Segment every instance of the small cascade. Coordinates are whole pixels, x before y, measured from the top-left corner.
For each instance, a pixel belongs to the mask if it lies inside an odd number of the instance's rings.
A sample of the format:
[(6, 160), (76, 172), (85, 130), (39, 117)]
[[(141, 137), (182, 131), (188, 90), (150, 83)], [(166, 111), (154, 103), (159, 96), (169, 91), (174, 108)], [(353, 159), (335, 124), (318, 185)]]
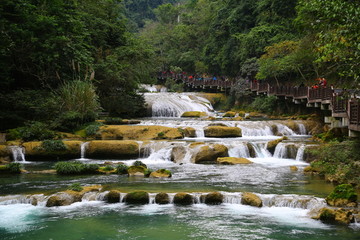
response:
[(171, 161), (171, 153), (174, 146), (171, 143), (167, 142), (153, 142), (149, 144), (147, 144), (144, 148), (144, 153), (147, 154), (147, 160), (158, 161)]
[(274, 135), (270, 127), (268, 126), (247, 126), (240, 124), (239, 125), (239, 126), (242, 130), (242, 135), (245, 136), (272, 136)]
[(88, 147), (89, 143), (90, 142), (84, 142), (86, 143), (82, 143), (80, 147), (81, 151), (81, 156), (80, 160), (87, 159), (85, 158), (86, 156), (86, 151)]
[(263, 202), (263, 205), (269, 207), (281, 207), (298, 208), (311, 210), (315, 209), (319, 209), (326, 206), (326, 202), (324, 199), (318, 198), (311, 196), (289, 195), (260, 195), (261, 198)]
[(149, 193), (149, 204), (155, 204), (155, 201), (156, 193)]
[(209, 113), (213, 111), (213, 108), (210, 102), (206, 99), (199, 96), (194, 93), (181, 93), (183, 94), (175, 93), (169, 93), (164, 92), (160, 93), (145, 93), (144, 95), (147, 105), (151, 107), (152, 117), (180, 117), (184, 112), (191, 111), (196, 111), (205, 112)]
[(304, 152), (305, 152), (306, 145), (302, 144), (304, 145), (301, 145), (298, 149), (296, 157), (296, 161), (303, 161)]
[(287, 158), (288, 154), (287, 156), (287, 144), (284, 143), (280, 143), (276, 146), (273, 157), (276, 158)]
[(250, 156), (249, 150), (247, 144), (244, 142), (239, 143), (235, 142), (231, 144), (228, 144), (227, 146), (229, 150), (228, 153), (229, 153), (229, 157), (244, 158), (249, 158)]
[(241, 194), (239, 193), (224, 193), (224, 196), (223, 203), (232, 204), (241, 204)]
[(17, 146), (11, 146), (9, 147), (12, 153), (13, 160), (16, 162), (23, 162), (27, 161), (25, 159), (25, 149), (21, 147)]
[(195, 128), (196, 132), (196, 137), (199, 138), (204, 138), (205, 136), (204, 129), (202, 128)]
[(298, 126), (300, 135), (307, 135), (308, 134), (306, 128), (304, 124), (300, 123), (298, 123)]
[(282, 124), (276, 124), (278, 134), (280, 134), (286, 136), (297, 135), (294, 131), (287, 126)]
[(264, 158), (271, 157), (271, 154), (266, 148), (267, 143), (259, 142), (251, 142), (253, 143), (249, 143), (253, 146), (255, 153), (256, 157), (259, 158)]
[(82, 198), (82, 202), (95, 201), (105, 201), (106, 195), (107, 195), (109, 191), (102, 192), (98, 192), (94, 191), (92, 192), (88, 192), (84, 194)]

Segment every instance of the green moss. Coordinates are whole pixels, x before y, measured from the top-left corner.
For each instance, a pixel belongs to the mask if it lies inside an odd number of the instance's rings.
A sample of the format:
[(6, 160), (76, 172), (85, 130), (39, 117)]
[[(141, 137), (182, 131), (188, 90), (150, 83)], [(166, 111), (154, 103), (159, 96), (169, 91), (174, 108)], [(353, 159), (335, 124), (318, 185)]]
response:
[(55, 170), (56, 170), (58, 174), (65, 175), (87, 174), (92, 174), (97, 173), (98, 169), (99, 169), (99, 165), (95, 164), (84, 164), (80, 162), (59, 162), (55, 164)]
[(133, 204), (148, 204), (149, 202), (149, 194), (147, 192), (143, 191), (135, 191), (137, 192), (132, 192), (127, 194), (124, 199), (126, 203)]
[(345, 199), (350, 201), (351, 202), (356, 202), (357, 200), (357, 195), (352, 185), (348, 184), (341, 184), (343, 185), (338, 185), (333, 191), (327, 198), (327, 200)]
[(116, 173), (121, 174), (126, 174), (128, 173), (128, 169), (129, 167), (127, 165), (123, 164), (119, 164), (116, 168)]
[(134, 162), (133, 165), (134, 166), (144, 166), (142, 167), (147, 168), (146, 164), (145, 164), (141, 161), (138, 160)]
[(67, 148), (63, 141), (59, 140), (44, 140), (41, 144), (40, 148), (48, 152), (52, 152), (61, 151), (67, 150)]
[(83, 188), (80, 184), (81, 183), (75, 183), (71, 185), (68, 187), (68, 190), (77, 191), (75, 192), (80, 192), (84, 189)]
[(319, 217), (320, 220), (325, 222), (327, 223), (331, 223), (335, 222), (335, 215), (334, 211), (333, 211), (329, 209), (324, 209), (321, 213)]

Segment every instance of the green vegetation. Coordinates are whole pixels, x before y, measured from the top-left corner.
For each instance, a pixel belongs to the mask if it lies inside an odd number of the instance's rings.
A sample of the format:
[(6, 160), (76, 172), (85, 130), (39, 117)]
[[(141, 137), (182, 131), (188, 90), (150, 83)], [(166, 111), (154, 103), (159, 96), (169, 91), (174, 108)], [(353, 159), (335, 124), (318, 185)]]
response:
[(68, 190), (77, 191), (75, 192), (80, 192), (84, 189), (83, 188), (80, 183), (74, 183), (68, 187)]
[(145, 164), (141, 161), (138, 160), (134, 162), (133, 165), (134, 166), (144, 166), (142, 167), (147, 168), (146, 164)]
[(322, 175), (326, 177), (326, 179), (335, 183), (343, 184), (348, 183), (360, 187), (360, 167), (359, 163), (360, 159), (360, 146), (358, 141), (345, 141), (340, 143), (338, 142), (333, 142), (319, 146), (320, 147), (315, 148), (305, 149), (306, 153), (310, 155), (311, 159), (315, 159), (311, 162), (311, 166), (315, 169)]
[(123, 119), (121, 118), (111, 117), (107, 117), (106, 119), (105, 117), (105, 122), (103, 122), (107, 125), (119, 125), (123, 124)]
[(343, 185), (338, 185), (333, 191), (326, 199), (328, 202), (329, 200), (344, 199), (348, 200), (351, 202), (356, 202), (357, 200), (357, 195), (352, 185), (348, 184), (341, 184)]
[(0, 165), (0, 174), (1, 172), (5, 173), (16, 174), (22, 173), (21, 172), (22, 167), (20, 163), (17, 163), (13, 162), (5, 165)]
[(79, 162), (59, 162), (55, 164), (55, 170), (56, 170), (58, 174), (65, 175), (87, 174), (92, 174), (97, 173), (98, 169), (99, 169), (99, 165), (95, 164), (86, 164)]
[(276, 104), (276, 100), (277, 100), (276, 96), (259, 96), (258, 98), (257, 96), (250, 106), (250, 108), (260, 112), (271, 114), (272, 113), (275, 111)]
[(86, 127), (85, 126), (85, 130), (86, 136), (95, 136), (98, 131), (103, 124), (98, 122), (95, 122), (91, 124)]
[(119, 174), (125, 174), (129, 173), (127, 171), (129, 167), (127, 165), (123, 164), (119, 164), (116, 168), (116, 172)]
[(41, 148), (48, 152), (61, 151), (66, 150), (67, 148), (63, 141), (59, 140), (44, 140), (41, 144)]

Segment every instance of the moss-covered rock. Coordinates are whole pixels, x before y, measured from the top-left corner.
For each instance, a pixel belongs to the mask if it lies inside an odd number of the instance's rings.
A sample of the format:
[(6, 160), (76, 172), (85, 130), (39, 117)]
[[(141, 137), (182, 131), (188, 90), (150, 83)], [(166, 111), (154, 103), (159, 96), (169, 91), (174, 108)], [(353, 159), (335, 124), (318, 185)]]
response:
[(32, 161), (41, 160), (55, 160), (68, 159), (72, 159), (80, 157), (80, 147), (83, 142), (79, 141), (62, 141), (65, 147), (62, 149), (47, 149), (43, 147), (43, 142), (27, 142), (23, 143), (23, 147), (25, 148), (26, 158), (28, 160), (34, 160)]
[(232, 127), (216, 126), (209, 126), (204, 129), (205, 136), (208, 137), (220, 138), (233, 137), (240, 137), (242, 136), (242, 132), (240, 128), (236, 127)]
[(224, 195), (218, 192), (211, 192), (213, 193), (209, 193), (206, 195), (204, 200), (205, 204), (212, 205), (218, 205), (223, 203), (224, 196), (222, 196)]
[(73, 203), (81, 201), (81, 197), (78, 196), (81, 194), (71, 194), (63, 192), (59, 192), (61, 193), (57, 193), (49, 197), (46, 203), (46, 207), (63, 206), (67, 206), (73, 204)]
[(116, 203), (120, 202), (120, 194), (122, 194), (118, 191), (116, 190), (113, 190), (109, 191), (109, 192), (106, 197), (108, 203)]
[(171, 156), (171, 161), (172, 161), (176, 163), (181, 163), (184, 158), (186, 154), (186, 148), (183, 146), (176, 146), (172, 149)]
[(174, 204), (181, 205), (189, 205), (193, 204), (193, 196), (187, 193), (177, 193), (174, 197)]
[(256, 152), (254, 147), (251, 143), (247, 143), (247, 147), (249, 151), (249, 154), (251, 158), (255, 158), (256, 156)]
[(88, 146), (87, 150), (86, 155), (91, 158), (101, 158), (99, 159), (110, 158), (123, 159), (134, 158), (139, 156), (139, 144), (135, 141), (123, 140), (125, 141), (108, 141), (100, 140), (98, 141), (91, 141)]
[(319, 170), (313, 167), (309, 166), (308, 166), (304, 168), (303, 172), (306, 174), (319, 174)]
[(168, 194), (166, 193), (160, 192), (162, 193), (158, 193), (155, 197), (155, 203), (163, 205), (161, 204), (168, 204), (170, 203), (170, 199)]
[(148, 204), (149, 202), (149, 194), (147, 192), (143, 191), (137, 191), (129, 193), (124, 197), (124, 201), (129, 204)]
[(297, 122), (291, 120), (287, 120), (285, 123), (286, 126), (296, 133), (299, 134), (300, 132), (298, 123), (295, 123)]
[(182, 139), (184, 136), (180, 129), (162, 126), (156, 126), (150, 125), (152, 126), (132, 125), (107, 125), (101, 127), (99, 133), (96, 137), (105, 140), (145, 140), (168, 139), (170, 140), (175, 139)]
[(181, 117), (188, 118), (198, 118), (207, 116), (207, 113), (198, 111), (187, 111), (189, 112), (184, 112), (181, 116)]
[(185, 137), (189, 137), (192, 138), (196, 137), (196, 130), (194, 128), (190, 127), (185, 127), (187, 128), (183, 128), (184, 134)]
[(296, 166), (290, 166), (290, 170), (293, 172), (297, 172), (298, 171), (298, 167)]
[(279, 139), (278, 139), (268, 142), (267, 146), (267, 150), (272, 154), (274, 154), (276, 147), (279, 143), (283, 141), (288, 139), (287, 137), (283, 137)]
[(127, 170), (129, 176), (140, 176), (144, 177), (146, 173), (147, 169), (146, 167), (142, 166), (130, 166)]
[(7, 147), (9, 146), (4, 145), (0, 145), (0, 157), (5, 157), (10, 156), (11, 152), (9, 148)]
[(194, 154), (193, 158), (193, 162), (196, 163), (216, 163), (217, 158), (222, 157), (228, 157), (228, 149), (226, 146), (219, 144), (210, 144), (212, 145), (202, 146), (201, 146), (196, 154)]
[(342, 209), (336, 209), (322, 208), (319, 212), (319, 214), (313, 219), (320, 220), (325, 223), (330, 224), (338, 224), (347, 225), (354, 222), (354, 216), (352, 212), (353, 211)]
[(248, 205), (256, 207), (262, 207), (263, 204), (261, 199), (257, 195), (252, 193), (246, 192), (247, 193), (243, 193), (242, 197), (241, 202), (243, 205)]
[(352, 206), (357, 206), (357, 195), (352, 185), (348, 184), (341, 184), (343, 185), (338, 185), (330, 194), (326, 199), (326, 201), (330, 206), (341, 207), (349, 206), (354, 207)]
[(222, 157), (224, 158), (218, 158), (217, 161), (218, 164), (228, 165), (245, 164), (249, 164), (253, 163), (253, 162), (245, 158), (226, 157)]
[(172, 175), (171, 171), (164, 169), (159, 169), (159, 170), (152, 172), (151, 171), (150, 177), (155, 178), (170, 178)]
[(223, 117), (231, 117), (232, 118), (236, 116), (236, 112), (228, 111), (229, 112), (224, 113)]

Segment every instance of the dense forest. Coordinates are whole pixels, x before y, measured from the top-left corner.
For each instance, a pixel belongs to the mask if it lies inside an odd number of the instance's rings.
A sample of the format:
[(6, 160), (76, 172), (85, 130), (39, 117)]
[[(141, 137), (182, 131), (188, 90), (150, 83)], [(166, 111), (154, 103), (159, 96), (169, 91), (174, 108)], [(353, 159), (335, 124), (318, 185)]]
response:
[(184, 71), (190, 73), (205, 73), (228, 76), (231, 80), (240, 82), (256, 78), (283, 84), (294, 84), (311, 81), (317, 77), (325, 77), (338, 86), (356, 87), (360, 80), (360, 2), (356, 0), (218, 0), (121, 0), (2, 0), (0, 4), (0, 28), (1, 32), (0, 47), (0, 64), (2, 71), (0, 78), (0, 130), (14, 128), (22, 125), (64, 131), (72, 131), (84, 124), (93, 121), (101, 110), (107, 112), (112, 116), (128, 117), (141, 116), (144, 112), (144, 99), (136, 92), (140, 83), (153, 82), (157, 71)]

